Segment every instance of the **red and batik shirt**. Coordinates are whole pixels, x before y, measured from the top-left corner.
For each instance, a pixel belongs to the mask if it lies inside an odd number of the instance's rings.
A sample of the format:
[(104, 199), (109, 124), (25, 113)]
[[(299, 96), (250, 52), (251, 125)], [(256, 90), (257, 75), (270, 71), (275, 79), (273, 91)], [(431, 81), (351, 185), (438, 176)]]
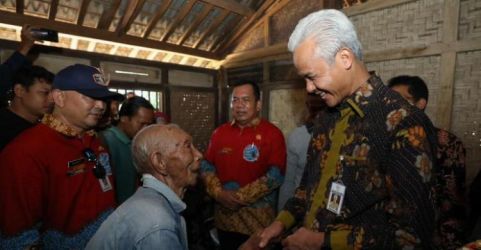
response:
[(241, 128), (234, 123), (227, 123), (216, 129), (213, 133), (201, 168), (209, 195), (215, 198), (222, 189), (235, 191), (240, 200), (251, 204), (234, 211), (217, 203), (215, 211), (215, 221), (216, 227), (222, 230), (240, 233), (249, 235), (270, 224), (275, 217), (277, 192), (273, 192), (282, 184), (286, 161), (286, 151), (285, 142), (282, 132), (272, 124), (263, 119), (259, 119), (253, 126)]
[[(315, 123), (303, 179), (293, 198), (289, 200), (277, 218), (288, 229), (296, 224), (316, 232), (325, 232), (325, 246), (334, 249), (407, 249), (412, 248), (427, 249), (431, 248), (435, 222), (435, 207), (434, 186), (436, 179), (434, 166), (435, 134), (432, 124), (425, 114), (411, 105), (396, 93), (388, 89), (377, 76), (371, 76), (369, 80), (355, 93), (347, 98), (337, 107), (323, 111)], [(346, 188), (339, 215), (326, 208), (332, 182), (343, 184)]]
[[(111, 173), (108, 154), (100, 144), (93, 132), (87, 132), (82, 135), (77, 134), (68, 126), (51, 115), (46, 115), (41, 123), (27, 130), (14, 139), (0, 154), (0, 245), (7, 249), (24, 249), (31, 244), (42, 244), (47, 249), (82, 249), (114, 207), (114, 190), (102, 191), (100, 182), (93, 173), (94, 162), (87, 162), (82, 151), (89, 147), (95, 154), (97, 159), (106, 169), (107, 173)], [(110, 175), (108, 175), (109, 181), (113, 183)]]

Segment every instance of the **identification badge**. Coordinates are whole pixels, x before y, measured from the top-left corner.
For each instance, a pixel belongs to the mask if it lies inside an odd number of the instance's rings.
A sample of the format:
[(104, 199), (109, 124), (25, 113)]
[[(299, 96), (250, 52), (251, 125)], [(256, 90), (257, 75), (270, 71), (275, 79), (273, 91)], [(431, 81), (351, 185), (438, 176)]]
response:
[(249, 162), (253, 162), (257, 161), (260, 155), (259, 148), (258, 150), (257, 146), (253, 143), (246, 146), (243, 151), (243, 159)]
[(112, 186), (108, 177), (106, 175), (104, 178), (98, 179), (98, 180), (100, 184), (100, 186), (103, 192), (108, 192), (106, 191), (112, 190)]
[(328, 210), (338, 215), (340, 215), (343, 202), (345, 194), (346, 187), (342, 184), (337, 182), (333, 182), (331, 186), (331, 189), (329, 194), (327, 206), (327, 210)]
[(99, 159), (100, 165), (101, 163), (105, 170), (107, 175), (112, 175), (112, 171), (111, 166), (109, 160), (109, 154), (104, 152), (99, 154)]

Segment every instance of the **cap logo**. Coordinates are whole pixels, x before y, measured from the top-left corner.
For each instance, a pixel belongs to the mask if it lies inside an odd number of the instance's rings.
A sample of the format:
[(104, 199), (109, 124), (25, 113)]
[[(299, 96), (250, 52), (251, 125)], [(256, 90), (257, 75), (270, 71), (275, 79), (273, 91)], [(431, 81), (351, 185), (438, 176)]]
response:
[(99, 68), (96, 69), (100, 72), (98, 73), (94, 73), (92, 76), (95, 83), (104, 86), (108, 86), (109, 82), (108, 76), (106, 76), (103, 72), (103, 70)]

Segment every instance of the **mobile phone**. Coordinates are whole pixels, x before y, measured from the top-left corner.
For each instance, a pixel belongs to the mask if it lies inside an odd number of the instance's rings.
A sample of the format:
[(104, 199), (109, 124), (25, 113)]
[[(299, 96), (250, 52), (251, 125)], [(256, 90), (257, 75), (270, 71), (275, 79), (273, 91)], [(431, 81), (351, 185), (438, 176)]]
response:
[(58, 42), (58, 32), (54, 30), (42, 28), (32, 28), (30, 31), (31, 35), (35, 38), (41, 40), (56, 42)]

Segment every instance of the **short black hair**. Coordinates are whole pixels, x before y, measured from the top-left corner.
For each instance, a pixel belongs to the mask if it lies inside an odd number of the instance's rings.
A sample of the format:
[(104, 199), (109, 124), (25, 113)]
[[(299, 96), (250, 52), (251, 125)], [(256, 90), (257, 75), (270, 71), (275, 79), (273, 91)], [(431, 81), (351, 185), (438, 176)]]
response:
[(30, 66), (26, 66), (19, 69), (15, 74), (13, 80), (14, 85), (20, 84), (21, 85), (26, 89), (28, 90), (30, 86), (34, 84), (35, 80), (43, 80), (48, 84), (52, 84), (54, 78), (54, 74), (43, 67), (34, 65)]
[(119, 113), (119, 117), (125, 116), (130, 117), (132, 117), (136, 115), (138, 110), (143, 107), (147, 109), (154, 110), (154, 108), (152, 104), (146, 99), (142, 97), (139, 96), (135, 96), (125, 100), (122, 104)]
[(420, 100), (422, 98), (426, 100), (426, 102), (428, 101), (429, 93), (429, 91), (426, 84), (423, 79), (418, 76), (401, 75), (391, 78), (388, 83), (388, 87), (391, 88), (395, 86), (408, 86), (408, 91), (413, 97), (415, 101), (416, 102)]
[(254, 93), (256, 101), (259, 101), (260, 99), (260, 88), (258, 84), (253, 80), (248, 79), (245, 79), (241, 80), (237, 80), (229, 84), (229, 85), (233, 90), (236, 86), (237, 87), (244, 85), (248, 85), (252, 86)]

